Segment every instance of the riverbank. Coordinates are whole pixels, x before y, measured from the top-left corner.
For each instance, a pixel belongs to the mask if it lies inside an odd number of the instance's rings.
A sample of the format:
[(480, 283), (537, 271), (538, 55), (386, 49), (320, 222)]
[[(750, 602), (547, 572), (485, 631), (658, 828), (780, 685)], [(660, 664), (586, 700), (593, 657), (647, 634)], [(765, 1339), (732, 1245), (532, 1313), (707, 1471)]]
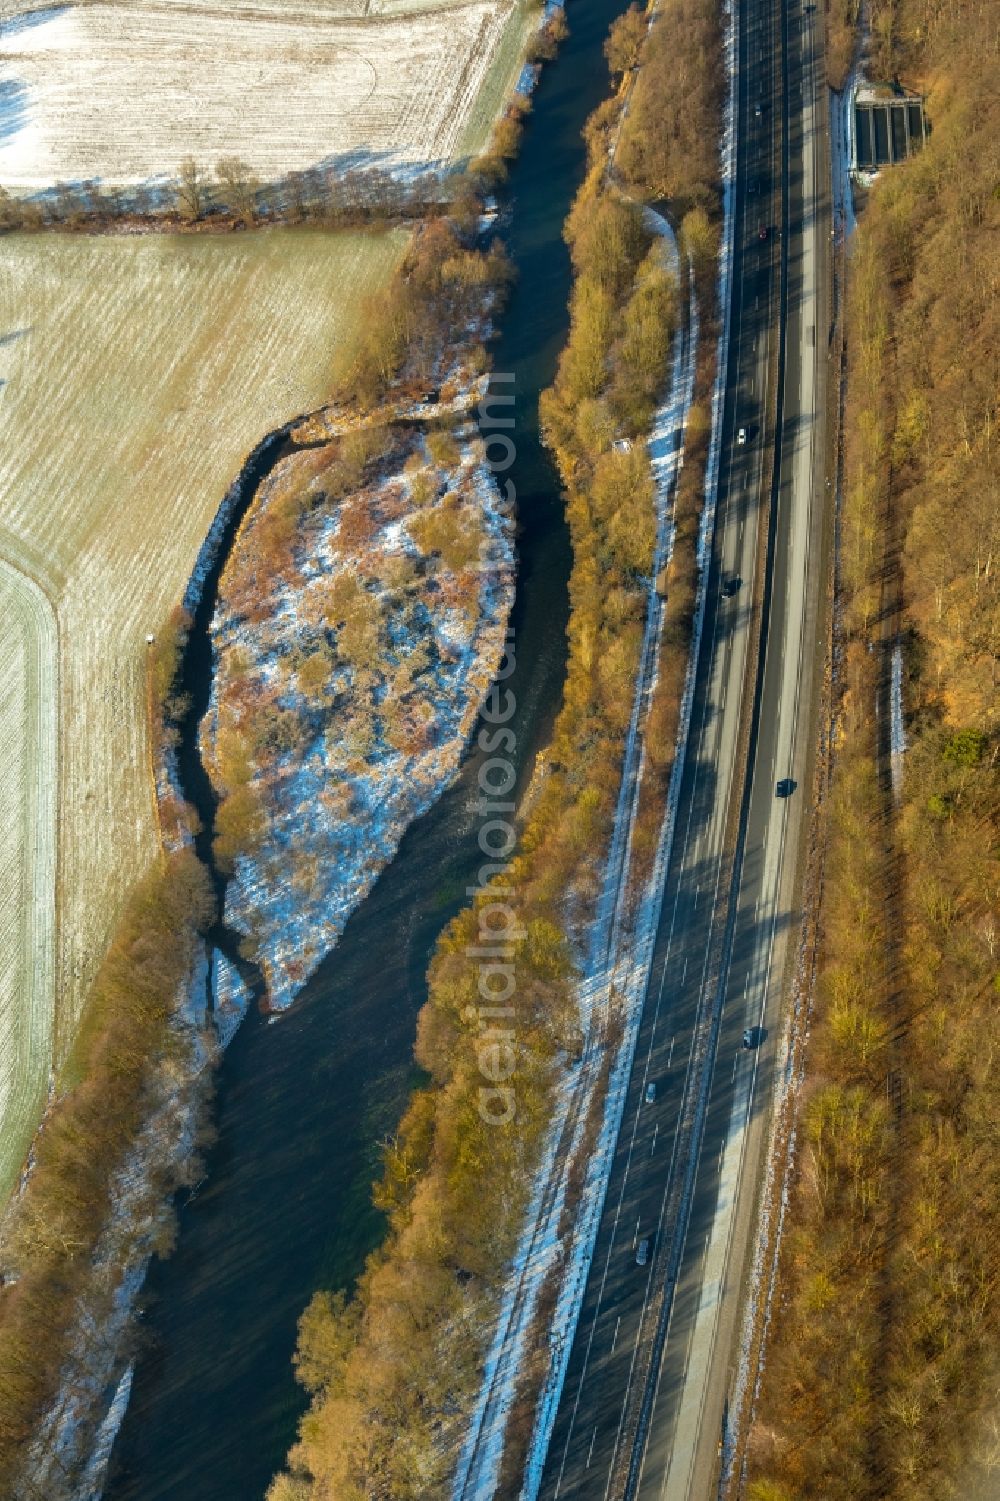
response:
[[(318, 1294), (302, 1323), (298, 1362), (314, 1404), (291, 1459), (291, 1473), (276, 1480), (271, 1497), (309, 1496), (333, 1477), (346, 1494), (361, 1494), (375, 1473), (406, 1496), (414, 1466), (438, 1491), (453, 1485), (470, 1404), (474, 1399), (561, 1082), (588, 1034), (576, 997), (577, 978), (604, 883), (602, 868), (615, 817), (647, 611), (667, 557), (666, 514), (658, 520), (646, 443), (666, 372), (677, 289), (640, 210), (603, 186), (601, 136), (594, 133), (594, 166), (566, 229), (577, 274), (571, 309), (573, 333), (542, 414), (564, 478), (574, 554), (568, 681), (549, 756), (551, 771), (528, 817), (516, 853), (483, 882), (482, 901), (456, 919), (441, 942), (431, 970), (430, 999), (421, 1017), (417, 1055), (433, 1084), (416, 1095), (387, 1156), (379, 1197), (389, 1209), (393, 1233), (380, 1255), (371, 1259), (354, 1302)], [(502, 908), (523, 941), (508, 945), (513, 989), (492, 1032), (475, 999), (485, 913)], [(517, 1108), (503, 1120), (486, 1121), (475, 1103), (489, 1037), (503, 1038), (504, 1075)], [(594, 1038), (608, 1050), (612, 1037), (594, 1017)], [(428, 1241), (429, 1225), (445, 1225), (444, 1240)], [(560, 1236), (570, 1229), (554, 1200)], [(391, 1437), (379, 1414), (394, 1412)]]
[[(109, 959), (115, 979), (90, 1008), (66, 1096), (51, 1108), (31, 1158), (34, 1165), (26, 1191), (4, 1229), (3, 1252), (8, 1275), (3, 1295), (0, 1414), (4, 1461), (25, 1485), (30, 1471), (51, 1497), (73, 1495), (99, 1475), (130, 1397), (135, 1301), (151, 1257), (170, 1251), (168, 1200), (197, 1165), (190, 1147), (216, 1044), (204, 1030), (205, 963), (197, 933), (212, 927), (207, 890), (198, 876), (198, 900), (179, 913), (165, 877), (195, 869), (189, 847), (196, 822), (184, 812), (183, 757), (173, 759), (184, 705), (168, 663), (178, 664), (204, 598), (204, 585), (236, 514), (253, 492), (255, 476), (290, 439), (286, 428), (264, 439), (226, 499), (192, 578), (182, 613), (150, 654), (150, 669), (160, 677), (158, 698), (172, 700), (160, 746), (157, 780), (166, 857), (151, 886), (138, 896)], [(156, 984), (151, 1033), (136, 1036), (136, 1004), (121, 1008), (121, 948), (137, 944), (132, 918), (151, 934), (136, 963), (155, 962), (163, 921), (175, 924)], [(66, 1134), (88, 1129), (96, 1092), (103, 1093), (106, 1117), (93, 1135), (99, 1157), (73, 1180)], [(222, 1030), (227, 1041), (243, 1003), (228, 958), (217, 953), (212, 970), (231, 999)], [(510, 547), (509, 524), (497, 508), (492, 539), (501, 554)], [(516, 132), (508, 129), (492, 160), (495, 171), (516, 144)], [(503, 594), (503, 560), (499, 555), (492, 576), (493, 595)], [(31, 1331), (40, 1318), (47, 1332), (43, 1359)], [(173, 1103), (172, 1125), (158, 1113), (163, 1088)], [(468, 288), (472, 296), (486, 297), (485, 283), (473, 275)], [(58, 1245), (65, 1223), (68, 1200), (73, 1234)], [(175, 966), (189, 959), (194, 966), (183, 983)], [(493, 660), (499, 659), (503, 627), (494, 632)], [(102, 1071), (106, 1063), (118, 1072), (110, 1088)], [(52, 1255), (34, 1249), (53, 1236)], [(483, 645), (479, 670), (485, 677), (488, 645)], [(30, 1266), (19, 1262), (31, 1242)], [(156, 1142), (163, 1138), (163, 1158), (156, 1160)], [(195, 848), (204, 851), (202, 834), (195, 832)], [(155, 1116), (161, 1129), (142, 1130)], [(58, 1477), (46, 1456), (58, 1459)], [(109, 1219), (112, 1201), (120, 1211)]]
[[(118, 1446), (109, 1493), (116, 1496), (204, 1495), (253, 1494), (262, 1459), (292, 1424), (286, 1383), (288, 1335), (318, 1265), (354, 1266), (379, 1229), (365, 1191), (371, 1172), (370, 1143), (391, 1132), (398, 1103), (410, 1080), (405, 1070), (427, 948), (471, 875), (476, 833), (468, 809), (482, 755), (476, 746), (459, 782), (415, 831), (348, 928), (333, 963), (324, 964), (278, 1028), (263, 1028), (253, 1013), (232, 1043), (220, 1080), (220, 1146), (210, 1159), (208, 1184), (182, 1213), (181, 1257), (154, 1273), (152, 1321), (155, 1353), (137, 1367), (130, 1408)], [(548, 359), (554, 312), (565, 304), (536, 256), (541, 226), (562, 255), (557, 232), (564, 210), (553, 204), (549, 172), (569, 150), (569, 130), (561, 126), (547, 141), (546, 163), (515, 163), (511, 177), (531, 253), (518, 252), (522, 276), (496, 357), (516, 374), (515, 443), (522, 571), (513, 623), (527, 654), (511, 681), (517, 685), (517, 761), (528, 777), (537, 740), (536, 719), (558, 697), (562, 635), (558, 511), (528, 426), (535, 362)], [(239, 1358), (221, 1364), (210, 1357), (219, 1340), (198, 1330), (217, 1329), (222, 1309), (228, 1326), (240, 1328)], [(576, 87), (554, 76), (549, 97), (556, 106)], [(294, 1101), (274, 1085), (280, 1078), (295, 1078)], [(242, 1442), (250, 1412), (257, 1442)], [(539, 191), (529, 199), (523, 183), (538, 176)], [(268, 1236), (256, 1233), (262, 1211), (268, 1216)]]
[(171, 1239), (169, 1198), (192, 1172), (211, 1043), (204, 1024), (205, 964), (198, 931), (211, 917), (211, 895), (204, 871), (188, 850), (165, 858), (133, 892), (121, 930), (100, 970), (87, 1023), (79, 1034), (68, 1070), (77, 1082), (51, 1103), (33, 1148), (31, 1166), (19, 1194), (6, 1211), (0, 1231), (2, 1342), (0, 1353), (0, 1475), (6, 1495), (43, 1494), (51, 1501), (75, 1496), (77, 1478), (90, 1459), (109, 1384), (117, 1384), (132, 1323), (133, 1300), (152, 1255), (165, 1251)]
[[(614, 102), (591, 119), (591, 148), (598, 162), (610, 161), (608, 193), (637, 190), (617, 162), (634, 158), (636, 134), (655, 143), (664, 123), (654, 109), (657, 96), (677, 99), (690, 89), (690, 116), (706, 115), (721, 134), (721, 173), (710, 156), (684, 162), (682, 140), (672, 142), (683, 163), (673, 170), (686, 193), (670, 207), (683, 221), (681, 241), (690, 298), (676, 343), (671, 391), (653, 419), (647, 445), (657, 492), (658, 539), (614, 834), (579, 991), (588, 1034), (582, 1061), (565, 1079), (547, 1161), (518, 1255), (523, 1263), (506, 1289), (495, 1364), (489, 1363), (468, 1454), (469, 1474), (455, 1496), (472, 1496), (499, 1483), (498, 1495), (531, 1498), (538, 1488), (573, 1340), (634, 1050), (636, 1025), (647, 980), (685, 755), (713, 532), (719, 448), (717, 433), (728, 341), (726, 318), (731, 259), (731, 219), (735, 159), (732, 97), (715, 120), (713, 55), (724, 43), (710, 25), (703, 33), (705, 68), (676, 81), (671, 72), (682, 53), (680, 32), (709, 19), (704, 8), (667, 7), (652, 14), (644, 44), (631, 32), (641, 65)], [(674, 234), (662, 214), (646, 204), (643, 222), (670, 245)], [(733, 78), (732, 32), (722, 54)], [(650, 191), (644, 167), (638, 186)], [(631, 55), (613, 43), (610, 55)]]
[[(450, 371), (434, 373), (436, 401), (383, 407), (361, 427), (348, 413), (323, 419), (327, 441), (281, 460), (260, 490), (229, 555), (211, 628), (214, 669), (211, 699), (199, 733), (202, 757), (222, 802), (215, 816), (215, 855), (231, 868), (223, 916), (262, 968), (270, 1009), (285, 1010), (341, 936), (348, 918), (394, 855), (403, 833), (453, 779), (500, 660), (514, 591), (513, 519), (477, 434), (474, 403), (486, 393), (486, 380), (467, 367), (470, 346), (449, 347)], [(486, 328), (456, 312), (452, 322), (477, 338)]]

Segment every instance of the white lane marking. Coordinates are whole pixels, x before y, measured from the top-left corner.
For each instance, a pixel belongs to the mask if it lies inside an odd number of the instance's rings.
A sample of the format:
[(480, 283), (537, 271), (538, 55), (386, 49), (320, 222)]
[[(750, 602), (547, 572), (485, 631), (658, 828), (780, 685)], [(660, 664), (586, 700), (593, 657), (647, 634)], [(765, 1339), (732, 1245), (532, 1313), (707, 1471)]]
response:
[[(601, 1309), (624, 1193), (623, 1183), (615, 1216), (596, 1306), (593, 1317), (581, 1374), (579, 1380), (556, 1486), (557, 1497), (561, 1488), (577, 1414), (585, 1385), (594, 1336)], [(691, 797), (679, 869), (681, 876), (677, 883), (674, 902), (657, 999), (652, 1021), (650, 1039), (650, 1054), (653, 1046), (668, 969), (668, 960), (673, 944), (673, 937), (683, 884), (683, 875), (688, 867), (688, 856), (691, 840), (691, 825), (693, 820), (696, 797)], [(691, 739), (692, 724), (689, 730), (689, 739), (694, 746), (703, 745), (707, 718), (712, 706), (712, 687), (704, 698), (697, 735)], [(715, 663), (720, 620), (720, 613), (717, 609), (713, 615), (709, 661)], [(723, 531), (733, 523), (734, 495), (731, 487), (727, 490), (722, 525)], [(737, 328), (737, 347), (742, 347), (742, 327), (745, 304), (741, 296)], [(667, 1187), (670, 1183), (677, 1144), (675, 1132), (667, 1175)], [(620, 1424), (619, 1433), (616, 1437), (605, 1495), (610, 1486), (620, 1433)], [(730, 765), (727, 786), (727, 793), (724, 803), (727, 808), (732, 791), (733, 766)], [(696, 792), (702, 769), (700, 764), (696, 761), (694, 775), (694, 790)], [(629, 1153), (630, 1160), (638, 1123), (638, 1112), (636, 1113)], [(739, 523), (739, 533), (742, 545), (744, 522), (741, 508)], [(689, 1053), (685, 1073), (685, 1079), (691, 1071), (693, 1060)], [(721, 868), (717, 873), (715, 899), (717, 903)], [(745, 655), (746, 643), (746, 633), (745, 629), (740, 633)], [(665, 1210), (666, 1188), (660, 1214), (661, 1221)], [(675, 1037), (671, 1037), (670, 1060), (672, 1060)], [(710, 683), (714, 684), (715, 672), (710, 673)], [(725, 806), (719, 814), (719, 819), (724, 818)], [(707, 967), (708, 957), (706, 953), (703, 969)], [(729, 659), (730, 670), (736, 657)], [(633, 1367), (637, 1350), (633, 1349)], [(770, 329), (767, 340), (768, 350), (770, 343)], [(738, 678), (742, 685), (742, 669)], [(705, 985), (703, 972), (701, 986)], [(643, 1311), (644, 1315), (646, 1301), (644, 1297)], [(758, 458), (758, 471), (762, 461)], [(640, 1328), (643, 1319), (640, 1314)], [(700, 843), (700, 835), (696, 845)], [(713, 825), (719, 820), (713, 820)]]
[(658, 1132), (658, 1122), (654, 1127), (654, 1132), (653, 1139), (650, 1150), (650, 1156), (652, 1156), (655, 1149)]
[(591, 1460), (598, 1430), (598, 1425), (595, 1424), (586, 1462), (586, 1468), (590, 1467)]
[[(769, 874), (773, 895), (772, 899), (766, 899), (771, 893), (765, 893), (765, 904), (769, 908), (770, 928), (766, 950), (761, 965), (760, 990), (759, 1018), (762, 1025), (765, 1016), (772, 972), (780, 898), (787, 845), (787, 829), (792, 813), (785, 805), (769, 814), (767, 828), (773, 830), (777, 837), (777, 859)], [(786, 639), (797, 639), (797, 660), (788, 665), (795, 673), (792, 711), (792, 721), (788, 757), (789, 765), (793, 762), (799, 719), (802, 661), (805, 649), (802, 617), (808, 595), (804, 590), (799, 602), (799, 609), (786, 613), (785, 628)], [(733, 1143), (735, 1154), (741, 1160), (735, 1170), (737, 1183), (742, 1170), (742, 1158), (746, 1136), (746, 1129), (754, 1096), (759, 1059), (753, 1055), (748, 1088), (742, 1087), (739, 1094), (745, 1098), (743, 1119), (739, 1124), (737, 1141)], [(674, 1468), (678, 1470), (678, 1479), (686, 1485), (690, 1470), (686, 1467), (693, 1463), (693, 1449), (680, 1461), (676, 1446), (671, 1454), (663, 1480), (661, 1495), (666, 1495)], [(804, 485), (810, 483), (815, 436), (810, 432), (808, 455), (797, 454), (794, 463), (796, 471), (802, 463)], [(804, 554), (803, 574), (808, 578), (810, 530), (807, 526), (805, 536), (797, 538)], [(733, 1117), (727, 1135), (732, 1141), (733, 1127), (738, 1118), (740, 1099), (734, 1100)], [(793, 536), (789, 550), (794, 554), (797, 528), (793, 526)], [(685, 1364), (685, 1391), (687, 1387), (686, 1375), (691, 1353), (690, 1346)], [(815, 351), (809, 351), (805, 360), (816, 361)], [(750, 980), (749, 975), (743, 993), (747, 996)], [(815, 298), (815, 288), (810, 288), (809, 295)], [(812, 164), (807, 155), (806, 164), (808, 170)], [(779, 735), (785, 728), (785, 724), (779, 724)], [(806, 514), (812, 509), (806, 500)], [(713, 1241), (717, 1233), (717, 1227), (713, 1227)], [(705, 1305), (705, 1291), (703, 1285), (702, 1301)], [(699, 1310), (699, 1321), (703, 1312), (704, 1308)], [(812, 365), (807, 369), (812, 376)]]

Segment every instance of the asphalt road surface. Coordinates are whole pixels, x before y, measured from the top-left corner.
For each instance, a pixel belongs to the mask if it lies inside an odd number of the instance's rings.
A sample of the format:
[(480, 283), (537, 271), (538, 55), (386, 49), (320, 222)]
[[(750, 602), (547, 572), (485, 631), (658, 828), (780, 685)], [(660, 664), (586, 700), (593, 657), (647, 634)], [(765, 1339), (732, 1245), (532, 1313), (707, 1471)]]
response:
[[(760, 1171), (787, 959), (798, 928), (795, 875), (808, 795), (824, 498), (823, 389), (828, 328), (829, 196), (820, 14), (800, 0), (743, 0), (738, 6), (738, 139), (731, 325), (717, 524), (687, 763), (651, 976), (606, 1202), (541, 1487), (541, 1497), (705, 1501), (715, 1494), (740, 1292)], [(786, 777), (795, 783), (790, 797), (777, 797), (775, 784)], [(649, 1242), (645, 1265), (636, 1262), (641, 1242)]]

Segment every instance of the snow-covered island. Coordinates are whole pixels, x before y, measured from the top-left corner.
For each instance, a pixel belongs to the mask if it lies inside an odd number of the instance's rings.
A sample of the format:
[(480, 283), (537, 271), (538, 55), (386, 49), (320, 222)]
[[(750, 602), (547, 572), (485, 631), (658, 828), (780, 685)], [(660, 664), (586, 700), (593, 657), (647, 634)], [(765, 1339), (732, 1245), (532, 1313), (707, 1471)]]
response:
[(324, 441), (282, 458), (260, 488), (224, 570), (212, 632), (215, 669), (211, 706), (201, 726), (201, 752), (222, 803), (217, 818), (216, 856), (231, 868), (225, 920), (250, 939), (266, 980), (271, 1008), (285, 1008), (340, 936), (349, 916), (393, 856), (408, 824), (431, 805), (455, 774), (481, 704), (499, 666), (514, 589), (513, 520), (470, 416), (469, 401), (483, 392), (483, 381), (466, 384), (464, 400), (432, 400), (365, 419), (331, 416), (324, 424)]

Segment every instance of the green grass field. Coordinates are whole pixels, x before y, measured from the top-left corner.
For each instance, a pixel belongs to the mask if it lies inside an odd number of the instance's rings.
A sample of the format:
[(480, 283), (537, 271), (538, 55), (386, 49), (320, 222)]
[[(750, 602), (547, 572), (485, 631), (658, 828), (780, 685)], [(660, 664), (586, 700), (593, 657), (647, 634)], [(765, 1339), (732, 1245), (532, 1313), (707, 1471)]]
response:
[(219, 502), (246, 454), (266, 431), (324, 401), (335, 363), (348, 349), (364, 296), (387, 280), (403, 252), (407, 237), (284, 230), (223, 237), (8, 237), (0, 265), (0, 742), (6, 768), (0, 800), (0, 858), (5, 894), (0, 913), (0, 1195), (14, 1180), (43, 1101), (51, 1064), (61, 1062), (130, 885), (155, 856), (157, 845), (145, 712), (145, 639), (178, 600)]

